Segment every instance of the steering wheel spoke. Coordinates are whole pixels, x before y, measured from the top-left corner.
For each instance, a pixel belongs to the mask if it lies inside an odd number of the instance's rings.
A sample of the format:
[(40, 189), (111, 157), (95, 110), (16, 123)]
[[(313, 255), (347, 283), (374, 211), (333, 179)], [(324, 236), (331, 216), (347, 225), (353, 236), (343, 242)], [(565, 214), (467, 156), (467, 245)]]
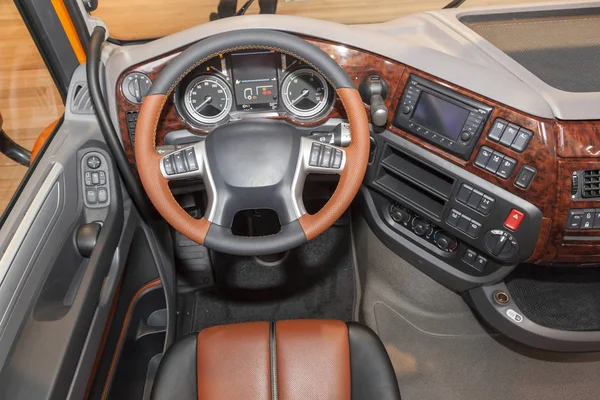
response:
[(204, 141), (197, 143), (177, 150), (163, 156), (160, 160), (160, 170), (164, 178), (168, 180), (178, 180), (194, 178), (200, 178), (204, 177), (206, 168), (205, 163), (206, 158)]

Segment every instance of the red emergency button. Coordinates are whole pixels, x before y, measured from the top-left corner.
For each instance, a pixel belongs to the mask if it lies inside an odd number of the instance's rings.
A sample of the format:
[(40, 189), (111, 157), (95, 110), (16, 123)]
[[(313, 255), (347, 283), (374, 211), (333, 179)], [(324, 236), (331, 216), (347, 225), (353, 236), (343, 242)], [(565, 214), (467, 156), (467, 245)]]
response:
[(512, 209), (504, 223), (505, 227), (514, 231), (516, 231), (518, 228), (524, 217), (523, 213), (515, 209)]

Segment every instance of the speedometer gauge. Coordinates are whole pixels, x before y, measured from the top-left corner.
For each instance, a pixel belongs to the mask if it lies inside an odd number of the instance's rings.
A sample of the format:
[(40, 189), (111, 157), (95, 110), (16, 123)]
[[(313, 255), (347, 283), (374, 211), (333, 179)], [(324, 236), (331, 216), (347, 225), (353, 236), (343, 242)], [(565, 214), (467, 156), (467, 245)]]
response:
[(184, 99), (184, 105), (187, 112), (194, 120), (203, 124), (215, 124), (226, 118), (231, 110), (232, 106), (232, 92), (227, 83), (222, 79), (216, 76), (210, 75), (201, 75), (191, 81), (185, 90)]
[(303, 68), (289, 74), (284, 80), (282, 86), (282, 99), (285, 106), (290, 112), (299, 117), (308, 118), (316, 116), (320, 113), (327, 107), (329, 95), (329, 87), (322, 75), (311, 69), (307, 68)]

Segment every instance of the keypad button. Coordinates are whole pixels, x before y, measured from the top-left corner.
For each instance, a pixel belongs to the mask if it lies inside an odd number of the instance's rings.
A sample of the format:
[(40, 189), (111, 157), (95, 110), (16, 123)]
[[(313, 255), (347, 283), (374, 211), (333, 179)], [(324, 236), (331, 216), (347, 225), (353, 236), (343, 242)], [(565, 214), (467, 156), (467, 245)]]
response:
[(447, 223), (452, 226), (456, 227), (458, 225), (458, 221), (459, 221), (462, 214), (459, 212), (453, 209), (452, 209), (448, 215), (447, 219)]
[(91, 186), (92, 184), (92, 176), (91, 172), (87, 171), (89, 172), (85, 172), (84, 177), (86, 187), (87, 186)]
[(320, 167), (324, 167), (329, 168), (331, 163), (332, 159), (333, 148), (329, 147), (330, 146), (325, 146), (322, 153), (321, 159), (319, 165)]
[(338, 169), (341, 167), (343, 156), (343, 154), (341, 150), (336, 150), (335, 153), (334, 159), (332, 164), (332, 168)]
[(95, 156), (90, 156), (87, 160), (87, 164), (89, 168), (94, 169), (96, 169), (100, 167), (101, 165), (101, 161), (99, 157)]
[(98, 202), (102, 204), (102, 203), (106, 203), (108, 200), (108, 192), (106, 188), (100, 187), (102, 188), (98, 188), (97, 195), (98, 193)]
[(467, 205), (476, 210), (480, 202), (483, 197), (483, 193), (477, 190), (474, 190), (471, 194), (468, 200)]
[(595, 209), (584, 209), (583, 212), (583, 217), (580, 228), (583, 229), (593, 229), (594, 220), (595, 214)]
[(581, 225), (581, 223), (583, 219), (584, 210), (570, 210), (568, 219), (567, 224), (567, 229), (579, 229)]
[(473, 265), (471, 265), (479, 271), (482, 272), (485, 268), (488, 262), (488, 261), (485, 257), (478, 255)]
[(518, 162), (514, 159), (505, 156), (501, 164), (496, 173), (499, 176), (505, 179), (508, 179), (511, 175), (517, 163)]
[(538, 170), (528, 165), (524, 165), (521, 169), (514, 183), (518, 187), (525, 189), (529, 187), (535, 176)]
[(466, 233), (470, 236), (474, 238), (478, 238), (480, 234), (482, 227), (482, 225), (478, 222), (474, 220), (471, 220), (467, 229)]
[(494, 151), (489, 160), (485, 168), (487, 170), (495, 174), (500, 166), (503, 160), (504, 156), (502, 153), (496, 152)]
[(502, 135), (500, 139), (500, 144), (504, 145), (505, 146), (510, 147), (516, 136), (520, 128), (518, 126), (511, 124), (509, 124)]
[(493, 152), (490, 148), (486, 147), (481, 147), (475, 161), (475, 165), (485, 169), (488, 162), (491, 157)]
[(522, 128), (521, 127), (516, 137), (511, 145), (512, 149), (518, 152), (523, 152), (526, 148), (529, 142), (533, 136), (532, 132), (526, 129)]
[(457, 228), (463, 232), (465, 232), (466, 233), (469, 227), (471, 220), (470, 218), (463, 214), (464, 215), (461, 215), (457, 225)]
[(468, 201), (471, 194), (473, 190), (473, 188), (467, 185), (463, 184), (461, 187), (457, 196), (457, 200), (462, 203), (466, 204)]
[(476, 252), (470, 249), (467, 249), (464, 254), (463, 257), (463, 261), (469, 265), (473, 267), (475, 263), (478, 255)]
[(493, 141), (498, 142), (500, 139), (508, 123), (505, 121), (500, 119), (496, 119), (493, 125), (488, 134), (488, 138)]
[(86, 199), (89, 204), (95, 204), (97, 201), (97, 192), (95, 189), (91, 188), (87, 189), (86, 190)]
[(164, 169), (167, 175), (171, 175), (175, 174), (175, 171), (173, 161), (173, 157), (174, 156), (170, 155), (164, 158), (163, 159), (163, 163)]
[(186, 161), (185, 163), (183, 152), (179, 151), (175, 153), (174, 152), (173, 157), (176, 172), (179, 173), (184, 173), (188, 171), (187, 168)]
[(490, 212), (494, 203), (495, 203), (495, 199), (489, 196), (485, 195), (484, 195), (479, 204), (477, 208), (478, 211), (487, 216)]
[(321, 149), (321, 145), (317, 143), (313, 143), (311, 147), (311, 149), (309, 161), (309, 165), (312, 166), (318, 166), (319, 162), (319, 157)]
[(184, 151), (187, 163), (190, 171), (195, 171), (199, 169), (198, 163), (197, 160), (195, 153), (194, 148), (188, 148), (184, 150)]

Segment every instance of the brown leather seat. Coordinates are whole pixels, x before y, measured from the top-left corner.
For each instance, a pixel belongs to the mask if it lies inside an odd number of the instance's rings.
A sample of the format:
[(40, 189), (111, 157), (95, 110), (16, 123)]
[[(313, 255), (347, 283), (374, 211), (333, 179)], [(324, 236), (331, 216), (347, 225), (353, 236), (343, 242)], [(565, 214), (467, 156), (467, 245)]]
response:
[(155, 380), (152, 396), (153, 400), (175, 399), (182, 400), (301, 400), (399, 400), (400, 396), (396, 378), (389, 358), (382, 343), (373, 331), (360, 324), (326, 320), (291, 320), (274, 323), (258, 322), (213, 327), (185, 337), (169, 349), (162, 361)]

